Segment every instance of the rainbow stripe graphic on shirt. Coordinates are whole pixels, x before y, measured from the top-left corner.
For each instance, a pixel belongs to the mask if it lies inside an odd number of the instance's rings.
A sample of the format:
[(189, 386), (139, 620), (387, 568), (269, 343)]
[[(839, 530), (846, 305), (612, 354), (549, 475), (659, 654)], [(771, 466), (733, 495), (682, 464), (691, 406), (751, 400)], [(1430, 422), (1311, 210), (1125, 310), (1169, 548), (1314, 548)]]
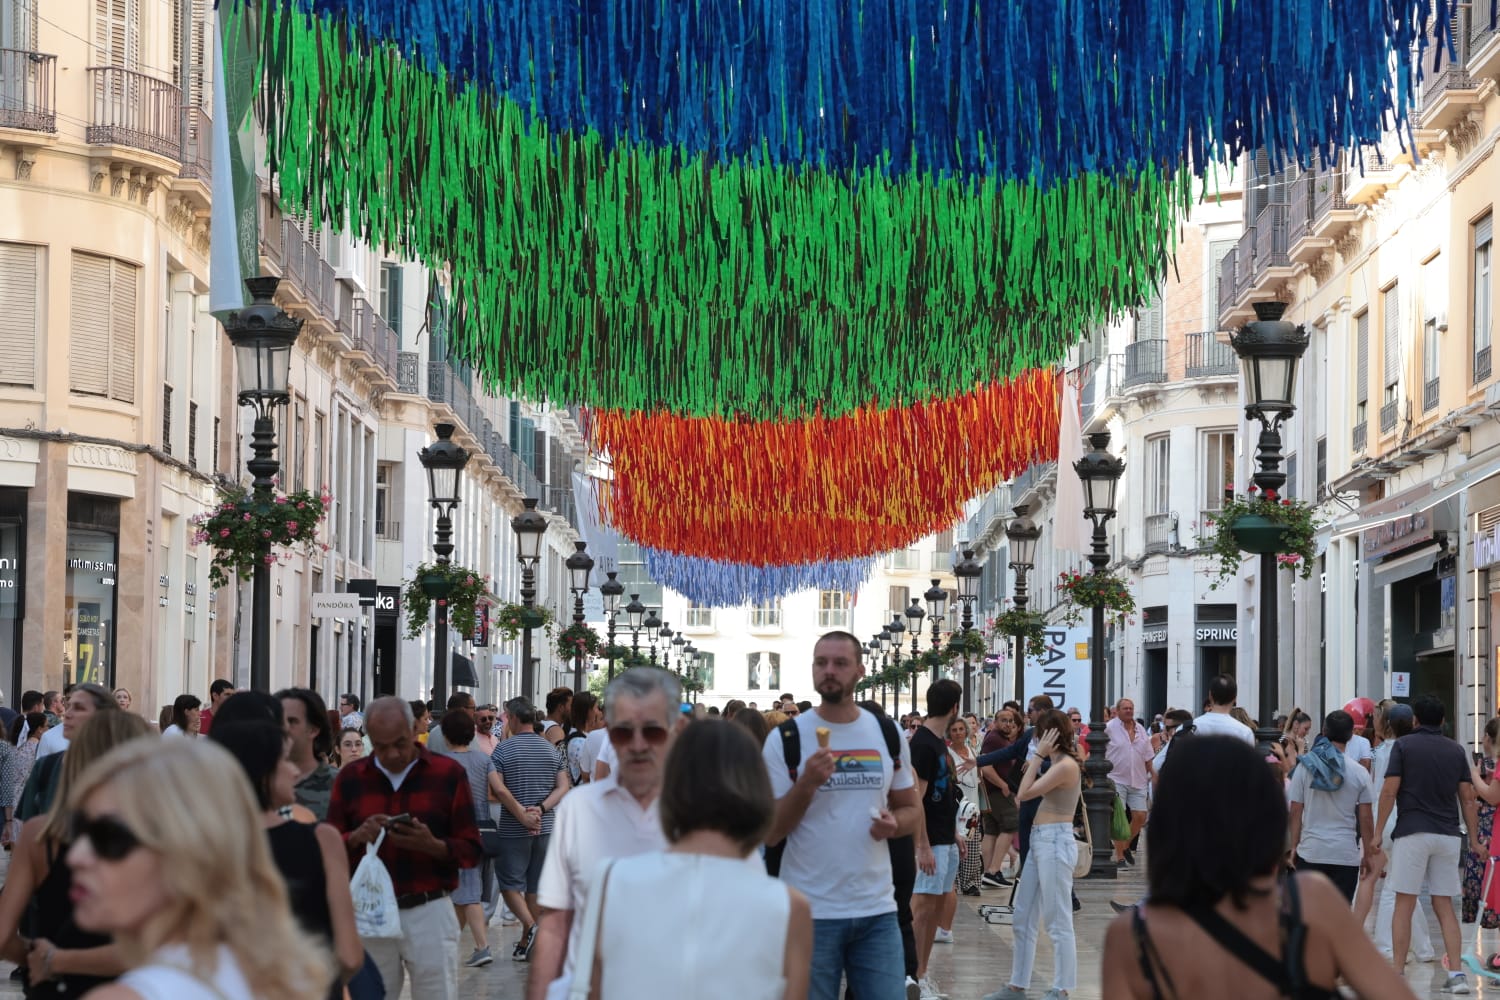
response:
[(828, 790), (864, 789), (884, 787), (885, 779), (884, 755), (877, 749), (835, 750), (835, 772), (821, 788)]

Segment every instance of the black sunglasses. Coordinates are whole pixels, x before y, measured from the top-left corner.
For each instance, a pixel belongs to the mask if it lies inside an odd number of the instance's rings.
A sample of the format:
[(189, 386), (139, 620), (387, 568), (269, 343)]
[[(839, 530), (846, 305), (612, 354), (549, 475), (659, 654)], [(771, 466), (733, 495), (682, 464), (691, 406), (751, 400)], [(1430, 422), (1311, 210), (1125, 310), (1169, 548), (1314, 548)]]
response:
[(660, 746), (666, 742), (668, 735), (668, 729), (662, 725), (648, 724), (640, 727), (625, 725), (611, 726), (608, 731), (610, 741), (615, 744), (627, 745), (632, 742), (635, 734), (639, 732), (647, 743), (652, 746)]
[(100, 859), (115, 862), (121, 861), (142, 845), (138, 837), (121, 821), (110, 816), (88, 817), (76, 812), (71, 819), (69, 842), (73, 843), (84, 837), (89, 841), (93, 851)]

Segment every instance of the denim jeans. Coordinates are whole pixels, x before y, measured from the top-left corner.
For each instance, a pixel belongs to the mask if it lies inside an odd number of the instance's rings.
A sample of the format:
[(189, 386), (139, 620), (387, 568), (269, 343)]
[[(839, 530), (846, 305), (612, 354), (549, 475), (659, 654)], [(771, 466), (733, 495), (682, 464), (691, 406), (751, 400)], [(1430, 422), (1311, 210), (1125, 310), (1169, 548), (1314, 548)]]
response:
[(1009, 984), (1025, 989), (1030, 986), (1040, 925), (1045, 924), (1054, 952), (1053, 988), (1072, 992), (1077, 987), (1077, 957), (1071, 905), (1072, 873), (1078, 850), (1071, 823), (1047, 823), (1033, 826), (1031, 830), (1029, 855), (1016, 893), (1013, 920), (1014, 962)]
[(859, 1000), (905, 1000), (905, 993), (902, 943), (895, 911), (877, 916), (841, 919), (815, 919), (809, 1000), (839, 1000), (841, 978), (847, 976), (849, 989)]

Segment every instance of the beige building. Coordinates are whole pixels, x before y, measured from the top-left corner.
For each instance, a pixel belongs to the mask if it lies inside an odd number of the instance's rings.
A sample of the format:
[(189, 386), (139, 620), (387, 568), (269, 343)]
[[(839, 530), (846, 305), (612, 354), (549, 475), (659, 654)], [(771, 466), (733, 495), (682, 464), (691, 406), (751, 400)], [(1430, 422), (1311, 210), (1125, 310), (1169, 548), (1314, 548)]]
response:
[[(1314, 336), (1299, 380), (1300, 410), (1287, 428), (1287, 451), (1306, 455), (1316, 439), (1326, 436), (1315, 487), (1298, 495), (1324, 504), (1326, 551), (1314, 579), (1281, 586), (1282, 660), (1321, 679), (1312, 690), (1297, 685), (1296, 698), (1327, 710), (1358, 694), (1374, 698), (1436, 693), (1446, 701), (1456, 732), (1467, 741), (1496, 709), (1495, 651), (1500, 601), (1490, 596), (1494, 524), (1500, 520), (1500, 397), (1494, 355), (1493, 213), (1500, 173), (1494, 153), (1500, 133), (1500, 36), (1486, 4), (1460, 7), (1452, 27), (1457, 58), (1424, 83), (1410, 122), (1416, 146), (1403, 149), (1396, 136), (1324, 169), (1271, 173), (1262, 162), (1250, 177), (1243, 238), (1225, 264), (1219, 295), (1220, 325), (1232, 328), (1250, 317), (1250, 303), (1273, 298), (1290, 303), (1288, 318), (1307, 325)], [(1292, 694), (1283, 670), (1283, 695)]]
[[(214, 592), (207, 583), (211, 550), (193, 544), (189, 519), (214, 500), (216, 476), (245, 482), (250, 417), (236, 407), (234, 356), (208, 308), (213, 6), (201, 0), (83, 0), (61, 4), (0, 0), (0, 686), (12, 702), (23, 688), (47, 689), (84, 679), (130, 688), (149, 716), (183, 690), (204, 696), (213, 677), (248, 681), (249, 585)], [(472, 454), (456, 524), (454, 561), (491, 575), (496, 600), (516, 600), (519, 575), (509, 520), (528, 494), (554, 513), (541, 575), (542, 601), (561, 606), (567, 594), (561, 563), (576, 535), (570, 476), (584, 449), (573, 414), (479, 394), (472, 373), (448, 357), (425, 269), (353, 243), (316, 222), (282, 216), (268, 187), (261, 197), (262, 270), (283, 277), (277, 301), (306, 322), (291, 368), (292, 401), (277, 415), (282, 482), (288, 489), (328, 487), (334, 498), (325, 554), (294, 559), (273, 569), (272, 684), (309, 683), (329, 697), (343, 691), (428, 696), (433, 666), (432, 635), (402, 639), (391, 596), (430, 553), (432, 522), (417, 453), (444, 419)], [(453, 669), (473, 668), (475, 690), (486, 696), (519, 687), (508, 649), (452, 635)], [(357, 619), (313, 618), (312, 595), (348, 589), (352, 581), (373, 581), (382, 599)]]

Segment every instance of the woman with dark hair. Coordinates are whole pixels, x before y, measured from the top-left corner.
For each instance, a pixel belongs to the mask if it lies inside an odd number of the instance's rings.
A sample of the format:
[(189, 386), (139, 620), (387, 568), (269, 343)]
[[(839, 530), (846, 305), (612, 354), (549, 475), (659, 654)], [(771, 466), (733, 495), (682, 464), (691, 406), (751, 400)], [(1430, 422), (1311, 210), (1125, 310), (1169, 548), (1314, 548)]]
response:
[(563, 742), (565, 758), (568, 764), (574, 786), (588, 782), (590, 775), (584, 766), (587, 737), (589, 733), (604, 728), (605, 723), (602, 706), (597, 696), (585, 690), (574, 696), (571, 702), (571, 727)]
[(19, 838), (22, 822), (18, 813), (23, 794), (37, 759), (40, 741), (48, 726), (46, 713), (35, 711), (19, 718), (12, 729), (17, 735), (22, 724), (28, 726), (26, 738), (18, 744), (12, 774), (13, 786), (4, 790), (15, 807), (8, 844)]
[(202, 700), (191, 694), (182, 694), (175, 699), (172, 708), (171, 724), (162, 733), (162, 737), (198, 737), (200, 732)]
[[(447, 748), (440, 752), (462, 765), (467, 772), (476, 822), (487, 826), (490, 821), (489, 801), (492, 796), (499, 799), (504, 785), (491, 757), (473, 746), (477, 730), (473, 717), (466, 711), (448, 710), (439, 724)], [(489, 886), (492, 861), (487, 855), (480, 866), (458, 869), (459, 885), (450, 898), (455, 908), (461, 933), (465, 925), (469, 926), (475, 949), (464, 964), (469, 967), (482, 967), (492, 962), (487, 933), (487, 922), (483, 908), (485, 889)]]
[(1151, 850), (1147, 857), (1148, 900), (1116, 918), (1106, 934), (1102, 976), (1108, 996), (1144, 999), (1225, 995), (1227, 982), (1234, 982), (1233, 995), (1247, 1000), (1336, 998), (1340, 978), (1365, 1000), (1408, 1000), (1413, 996), (1388, 962), (1382, 962), (1340, 893), (1321, 873), (1303, 873), (1283, 878), (1288, 809), (1282, 783), (1260, 751), (1231, 737), (1195, 736), (1190, 749), (1171, 754), (1171, 767), (1163, 769), (1151, 821)]
[(995, 996), (1003, 1000), (1023, 1000), (1031, 981), (1039, 928), (1044, 923), (1054, 951), (1053, 995), (1065, 995), (1077, 987), (1077, 959), (1072, 917), (1072, 879), (1078, 848), (1073, 832), (1073, 820), (1081, 790), (1081, 770), (1075, 756), (1075, 734), (1068, 715), (1054, 709), (1041, 714), (1035, 726), (1036, 748), (1028, 756), (1016, 797), (1019, 802), (1041, 799), (1031, 830), (1028, 853), (1015, 896), (1013, 920), (1014, 948), (1013, 966), (1009, 984)]
[(329, 987), (329, 1000), (338, 1000), (343, 994), (343, 981), (356, 973), (363, 965), (364, 951), (356, 927), (349, 878), (348, 859), (340, 833), (327, 823), (307, 824), (291, 819), (289, 807), (294, 804), (297, 769), (288, 754), (291, 742), (282, 729), (268, 722), (238, 722), (227, 724), (217, 717), (208, 739), (229, 751), (243, 770), (260, 809), (274, 864), (286, 882), (291, 909), (302, 927), (336, 955), (342, 976)]
[(730, 721), (743, 727), (749, 731), (752, 737), (759, 745), (763, 745), (771, 729), (764, 715), (757, 711), (738, 711), (731, 717)]
[(414, 700), (409, 703), (413, 711), (413, 729), (416, 741), (425, 746), (428, 741), (429, 732), (432, 727), (432, 718), (431, 711), (425, 702)]
[(731, 1000), (786, 1000), (807, 997), (812, 944), (812, 921), (808, 902), (800, 893), (745, 862), (769, 831), (776, 808), (760, 747), (742, 727), (706, 720), (693, 722), (679, 734), (666, 760), (658, 808), (662, 827), (670, 846), (666, 851), (608, 861), (596, 877), (582, 921), (576, 976), (591, 976), (600, 1000), (622, 1000), (649, 995), (700, 996), (703, 983), (714, 982), (714, 996)]

